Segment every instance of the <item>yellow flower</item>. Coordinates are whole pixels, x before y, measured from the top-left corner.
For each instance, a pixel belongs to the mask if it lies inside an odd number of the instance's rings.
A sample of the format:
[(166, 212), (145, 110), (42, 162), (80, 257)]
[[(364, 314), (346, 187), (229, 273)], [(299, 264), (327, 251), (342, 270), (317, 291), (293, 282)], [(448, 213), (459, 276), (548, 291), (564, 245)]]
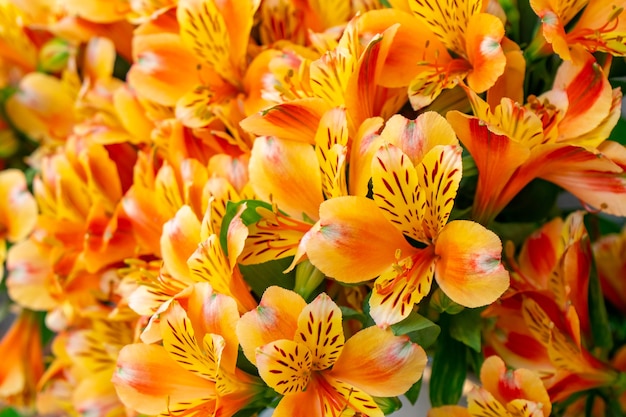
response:
[(236, 327), (244, 353), (258, 367), (260, 375), (267, 384), (283, 396), (274, 413), (275, 417), (298, 416), (317, 417), (340, 415), (345, 411), (374, 417), (382, 417), (383, 413), (371, 396), (389, 397), (403, 394), (420, 378), (426, 363), (426, 355), (422, 348), (412, 342), (405, 336), (394, 336), (391, 331), (374, 326), (361, 330), (346, 340), (343, 329), (341, 309), (323, 292), (308, 306), (298, 294), (278, 287), (269, 287), (264, 294), (259, 307), (243, 316)]

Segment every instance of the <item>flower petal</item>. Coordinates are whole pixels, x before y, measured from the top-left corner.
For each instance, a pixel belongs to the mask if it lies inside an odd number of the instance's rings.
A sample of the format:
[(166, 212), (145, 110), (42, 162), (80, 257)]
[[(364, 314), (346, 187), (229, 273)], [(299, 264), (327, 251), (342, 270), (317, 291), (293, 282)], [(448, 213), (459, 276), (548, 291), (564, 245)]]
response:
[(190, 272), (187, 261), (195, 252), (199, 242), (201, 241), (200, 236), (201, 223), (188, 205), (184, 205), (178, 211), (175, 217), (167, 222), (163, 227), (163, 232), (161, 236), (161, 251), (165, 267), (170, 274), (179, 279), (190, 277)]
[(164, 348), (173, 359), (183, 368), (205, 379), (215, 381), (220, 363), (221, 356), (225, 343), (221, 336), (208, 334), (204, 337), (203, 344), (204, 352), (197, 342), (192, 324), (185, 311), (175, 300), (162, 315), (160, 324)]
[(374, 201), (363, 197), (345, 196), (325, 201), (320, 207), (320, 220), (310, 231), (306, 250), (310, 261), (325, 274), (342, 282), (353, 283), (369, 280), (379, 275), (396, 261), (397, 249), (403, 254), (412, 253), (413, 249), (406, 241), (403, 236), (384, 216)]
[(475, 222), (460, 220), (451, 222), (444, 227), (438, 237), (435, 248), (435, 252), (439, 257), (436, 266), (435, 277), (441, 289), (454, 301), (467, 307), (478, 307), (493, 303), (509, 286), (509, 274), (500, 262), (502, 249), (500, 238), (494, 233)]
[(400, 148), (392, 145), (387, 145), (379, 149), (372, 161), (372, 184), (373, 198), (384, 216), (399, 230), (405, 235), (417, 240), (424, 242), (426, 238), (423, 228), (420, 210), (424, 203), (424, 195), (418, 186), (417, 172), (408, 156), (402, 152)]
[(472, 65), (472, 69), (467, 77), (467, 81), (470, 87), (477, 93), (481, 93), (487, 90), (493, 86), (498, 78), (503, 74), (506, 64), (506, 57), (500, 43), (504, 35), (505, 31), (501, 20), (495, 16), (485, 13), (480, 13), (472, 16), (469, 20), (465, 33), (467, 57)]
[[(251, 153), (249, 169), (252, 186), (255, 192), (261, 199), (268, 201), (272, 200), (279, 208), (298, 220), (304, 220), (303, 216), (316, 220), (319, 206), (323, 200), (320, 169), (317, 163), (314, 148), (307, 144), (267, 137), (258, 137), (255, 142)], [(293, 196), (299, 196), (295, 200)]]
[(312, 356), (311, 352), (305, 345), (289, 340), (282, 339), (268, 344), (261, 347), (256, 350), (256, 363), (260, 376), (268, 385), (279, 393), (283, 395), (300, 392), (306, 390), (311, 377), (312, 367)]
[(427, 359), (425, 352), (419, 345), (411, 342), (407, 336), (394, 336), (390, 329), (384, 330), (376, 326), (372, 326), (360, 331), (347, 340), (342, 353), (329, 373), (332, 377), (355, 386), (370, 395), (384, 397), (396, 396), (405, 393), (413, 384), (419, 380), (426, 365)]
[(462, 162), (461, 155), (462, 151), (459, 146), (451, 145), (444, 146), (438, 145), (427, 153), (420, 164), (416, 166), (416, 173), (422, 198), (420, 207), (423, 211), (421, 222), (425, 238), (431, 241), (435, 239), (447, 222), (451, 212), (462, 175)]
[(331, 367), (341, 353), (345, 341), (342, 324), (342, 316), (341, 311), (337, 305), (323, 292), (312, 302), (303, 309), (298, 319), (298, 329), (295, 336), (295, 341), (303, 344), (308, 347), (312, 355), (312, 370), (323, 370)]
[(298, 317), (307, 304), (301, 296), (294, 292), (277, 286), (271, 286), (265, 291), (257, 308), (244, 314), (237, 324), (236, 332), (245, 355), (252, 363), (256, 363), (256, 357), (255, 352), (257, 348), (277, 340), (284, 339), (293, 340), (298, 327)]
[[(112, 381), (121, 400), (125, 405), (141, 413), (149, 415), (155, 415), (167, 410), (168, 404), (204, 398), (208, 400), (215, 397), (215, 384), (181, 368), (169, 355), (163, 347), (139, 343), (125, 346), (119, 353), (117, 368)], [(162, 377), (167, 374), (167, 378)]]

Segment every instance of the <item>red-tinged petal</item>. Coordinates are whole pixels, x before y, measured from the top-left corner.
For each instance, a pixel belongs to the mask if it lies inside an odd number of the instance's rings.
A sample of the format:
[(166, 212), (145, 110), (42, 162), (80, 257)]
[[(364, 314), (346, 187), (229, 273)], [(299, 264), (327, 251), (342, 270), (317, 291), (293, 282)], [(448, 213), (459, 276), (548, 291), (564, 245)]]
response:
[[(626, 235), (624, 231), (620, 234), (614, 234), (606, 235), (597, 240), (593, 245), (593, 250), (595, 262), (603, 293), (613, 306), (626, 314), (626, 281), (622, 279), (626, 271)], [(624, 356), (626, 359), (626, 352)]]
[(312, 302), (303, 309), (298, 319), (298, 329), (295, 336), (295, 341), (308, 347), (311, 353), (312, 370), (323, 370), (332, 366), (341, 352), (345, 341), (342, 324), (342, 316), (341, 311), (337, 305), (323, 292)]
[(477, 93), (481, 93), (492, 87), (498, 78), (503, 74), (506, 64), (506, 57), (500, 43), (504, 35), (504, 28), (501, 20), (494, 16), (486, 13), (479, 13), (470, 18), (465, 33), (467, 57), (472, 66), (472, 70), (467, 77), (467, 81), (470, 87)]
[(329, 108), (322, 99), (316, 98), (306, 98), (291, 101), (266, 109), (243, 120), (240, 125), (244, 130), (249, 132), (258, 136), (274, 136), (278, 138), (313, 144), (315, 143), (315, 135), (320, 121), (322, 117)]
[(439, 145), (430, 150), (416, 167), (417, 178), (421, 195), (420, 206), (423, 212), (421, 221), (424, 235), (430, 241), (434, 240), (447, 222), (451, 212), (462, 175), (461, 146), (451, 145)]
[(500, 297), (509, 286), (509, 274), (500, 262), (502, 249), (501, 241), (497, 235), (475, 222), (460, 220), (447, 224), (438, 236), (435, 247), (435, 252), (439, 257), (436, 266), (435, 277), (441, 289), (454, 301), (467, 307), (477, 307), (490, 304)]
[(530, 152), (527, 147), (513, 141), (505, 135), (495, 133), (479, 119), (466, 116), (456, 111), (452, 111), (447, 114), (447, 118), (463, 144), (472, 156), (479, 172), (479, 177), (474, 206), (474, 219), (485, 224), (495, 217), (510, 201), (533, 177), (529, 179), (521, 176), (515, 182), (511, 181), (513, 174), (530, 157)]
[(392, 225), (384, 216), (374, 201), (363, 197), (346, 196), (325, 201), (320, 207), (320, 220), (311, 230), (307, 244), (307, 254), (311, 262), (326, 275), (342, 282), (353, 283), (369, 280), (379, 275), (395, 262), (398, 249), (405, 256), (413, 252), (413, 248), (405, 240), (401, 232)]
[(201, 226), (200, 222), (192, 211), (190, 207), (185, 205), (177, 212), (175, 217), (166, 223), (163, 227), (163, 233), (161, 237), (161, 251), (165, 267), (170, 274), (179, 279), (189, 277), (190, 273), (187, 261), (194, 253), (200, 241), (200, 230)]
[(432, 148), (438, 145), (457, 145), (458, 143), (455, 132), (447, 121), (438, 113), (429, 111), (421, 114), (414, 120), (408, 119), (401, 115), (394, 115), (387, 121), (384, 128), (380, 134), (380, 137), (387, 142), (400, 148), (405, 155), (407, 155), (414, 166), (421, 162), (425, 154), (429, 152)]
[(380, 148), (372, 161), (372, 186), (373, 198), (384, 216), (399, 230), (405, 235), (426, 243), (426, 236), (424, 232), (420, 210), (424, 204), (424, 190), (419, 188), (418, 174), (413, 164), (407, 155), (403, 153), (401, 149), (391, 144)]
[(514, 371), (509, 371), (502, 359), (496, 356), (490, 356), (483, 363), (480, 373), (480, 377), (483, 388), (490, 392), (500, 403), (505, 404), (517, 399), (529, 400), (534, 403), (540, 404), (546, 416), (550, 414), (552, 404), (543, 383), (538, 374), (527, 369), (518, 369)]
[(399, 322), (410, 314), (415, 304), (419, 303), (430, 291), (435, 270), (436, 258), (430, 245), (427, 249), (417, 250), (412, 256), (391, 267), (380, 275), (375, 282), (370, 301), (370, 314), (378, 326), (386, 327)]
[[(186, 401), (191, 401), (203, 398), (209, 401), (215, 398), (216, 393), (214, 383), (185, 370), (173, 360), (163, 347), (155, 345), (137, 344), (126, 345), (120, 352), (117, 363), (117, 369), (114, 374), (112, 381), (121, 400), (126, 406), (141, 413), (153, 415), (165, 412), (170, 404)], [(167, 378), (162, 377), (167, 374)]]
[(592, 130), (601, 123), (611, 112), (613, 97), (611, 86), (602, 69), (593, 56), (579, 47), (572, 49), (572, 61), (566, 61), (560, 66), (554, 81), (553, 89), (566, 91), (568, 99), (567, 112), (558, 127), (560, 139), (579, 137)]
[[(279, 208), (298, 220), (308, 219), (316, 219), (319, 207), (323, 200), (321, 185), (321, 176), (314, 149), (307, 144), (267, 137), (261, 137), (256, 139), (251, 155), (249, 168), (252, 187), (257, 195), (266, 201), (273, 201)], [(299, 196), (295, 200), (293, 196)]]
[[(133, 48), (135, 60), (127, 75), (128, 84), (142, 97), (166, 106), (174, 106), (181, 96), (192, 89), (198, 83), (197, 72), (198, 62), (194, 55), (186, 48), (178, 35), (170, 33), (152, 33), (154, 34), (138, 35), (133, 38)], [(188, 74), (193, 76), (180, 77), (180, 74)]]
[[(594, 153), (584, 148), (566, 145), (562, 146), (555, 145), (546, 149), (542, 152), (535, 154), (524, 169), (530, 172), (535, 171), (535, 176), (552, 182), (564, 188), (586, 203), (609, 214), (621, 216), (626, 215), (626, 180), (623, 175), (623, 170), (616, 164), (601, 154)], [(525, 172), (520, 172), (520, 176), (528, 174)]]
[(256, 362), (255, 353), (256, 349), (271, 342), (282, 339), (293, 340), (298, 326), (298, 317), (306, 305), (304, 299), (296, 293), (277, 286), (271, 286), (265, 292), (257, 308), (243, 315), (237, 324), (236, 332), (245, 355), (252, 363)]
[(256, 363), (260, 376), (269, 386), (282, 395), (288, 395), (306, 390), (310, 380), (312, 371), (312, 355), (310, 350), (303, 344), (288, 340), (282, 339), (257, 348), (256, 353)]
[[(543, 289), (547, 288), (547, 283), (560, 255), (560, 249), (559, 241), (563, 225), (563, 220), (558, 217), (543, 225), (542, 228), (531, 235), (526, 240), (519, 256), (519, 267), (521, 272), (524, 277), (524, 283), (530, 284), (535, 289)], [(518, 289), (519, 282), (511, 282)]]
[(389, 330), (383, 330), (376, 326), (373, 326), (360, 331), (347, 340), (342, 353), (335, 363), (329, 375), (341, 381), (355, 386), (370, 395), (384, 397), (389, 397), (403, 394), (416, 382), (420, 379), (427, 362), (426, 354), (420, 346), (412, 342), (405, 336), (396, 336)]
[(397, 113), (406, 101), (406, 92), (404, 88), (383, 90), (378, 86), (379, 80), (382, 75), (382, 68), (398, 28), (400, 24), (395, 24), (387, 29), (381, 34), (374, 35), (367, 45), (357, 62), (354, 73), (349, 79), (345, 92), (345, 105), (351, 117), (351, 122), (358, 127), (364, 120), (376, 116), (388, 118), (393, 114)]

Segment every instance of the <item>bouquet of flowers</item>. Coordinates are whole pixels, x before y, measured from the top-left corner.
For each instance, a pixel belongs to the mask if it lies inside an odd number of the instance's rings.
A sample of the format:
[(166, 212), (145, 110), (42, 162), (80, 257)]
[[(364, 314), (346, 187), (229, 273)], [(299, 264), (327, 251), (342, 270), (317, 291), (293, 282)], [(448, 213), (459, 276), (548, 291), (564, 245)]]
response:
[(272, 412), (275, 417), (384, 416), (418, 399), (424, 380), (432, 407), (427, 416), (626, 416), (626, 227), (626, 126), (620, 86), (626, 85), (626, 0), (0, 0), (0, 253), (5, 331), (0, 341), (0, 416), (259, 416)]

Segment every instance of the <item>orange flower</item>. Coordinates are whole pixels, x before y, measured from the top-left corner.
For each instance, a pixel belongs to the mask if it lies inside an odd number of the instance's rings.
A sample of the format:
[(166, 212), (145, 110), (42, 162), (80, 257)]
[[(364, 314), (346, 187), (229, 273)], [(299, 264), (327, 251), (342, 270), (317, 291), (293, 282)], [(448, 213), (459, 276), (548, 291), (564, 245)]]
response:
[[(581, 0), (566, 2), (555, 0), (531, 0), (530, 4), (535, 13), (540, 17), (542, 22), (543, 36), (557, 54), (564, 60), (572, 59), (569, 47), (575, 45), (581, 45), (591, 52), (599, 51), (621, 56), (626, 55), (626, 47), (623, 41), (623, 37), (626, 33), (626, 19), (624, 19), (624, 10), (626, 3), (622, 0), (605, 1), (601, 0)], [(580, 16), (572, 26), (568, 28), (566, 33), (566, 27), (580, 12)]]
[[(476, 117), (467, 116), (455, 111), (449, 112), (447, 117), (460, 139), (474, 159), (479, 175), (472, 217), (483, 224), (491, 222), (522, 188), (535, 178), (541, 178), (559, 185), (590, 205), (611, 214), (620, 215), (626, 214), (626, 182), (622, 176), (623, 168), (611, 159), (613, 147), (622, 147), (605, 140), (618, 119), (621, 96), (619, 89), (613, 91), (593, 56), (577, 48), (574, 60), (563, 63), (558, 71), (553, 89), (537, 99), (532, 98), (527, 108), (505, 97), (496, 108), (492, 109), (474, 93), (467, 89)], [(601, 152), (606, 149), (606, 156)]]
[[(37, 205), (35, 200), (31, 194), (27, 190), (26, 178), (21, 171), (14, 169), (9, 169), (0, 172), (0, 265), (2, 265), (6, 257), (6, 252), (7, 242), (16, 243), (24, 239), (34, 228), (37, 216)], [(4, 273), (4, 267), (0, 275), (0, 280)]]
[(422, 348), (412, 342), (405, 336), (394, 336), (390, 330), (383, 330), (375, 326), (361, 330), (346, 340), (343, 329), (341, 310), (324, 292), (308, 305), (296, 293), (278, 287), (269, 287), (264, 294), (259, 307), (243, 316), (236, 327), (244, 353), (258, 367), (260, 375), (269, 386), (284, 396), (274, 411), (274, 416), (319, 416), (338, 415), (347, 410), (369, 416), (383, 417), (383, 414), (371, 396), (389, 397), (400, 395), (408, 390), (421, 376), (426, 363), (426, 355)]
[(485, 311), (483, 316), (495, 319), (495, 328), (486, 333), (487, 344), (511, 366), (528, 368), (537, 371), (543, 380), (552, 401), (561, 401), (576, 392), (597, 387), (609, 386), (615, 382), (619, 375), (611, 366), (594, 357), (586, 347), (588, 343), (584, 338), (590, 335), (590, 320), (588, 316), (588, 281), (591, 251), (588, 237), (582, 223), (582, 212), (571, 214), (565, 222), (554, 220), (530, 237), (522, 249), (518, 263), (512, 262), (513, 267), (511, 293)]
[(612, 234), (603, 236), (593, 243), (593, 251), (598, 274), (604, 295), (613, 306), (626, 314), (626, 283), (623, 278), (626, 272), (626, 228), (624, 228), (620, 234)]
[[(320, 220), (306, 236), (306, 252), (311, 262), (326, 275), (342, 282), (357, 283), (377, 277), (370, 302), (372, 316), (380, 327), (400, 322), (429, 291), (434, 277), (444, 292), (456, 302), (469, 307), (477, 307), (491, 303), (501, 295), (508, 286), (508, 273), (500, 263), (501, 243), (496, 235), (474, 222), (458, 220), (446, 224), (452, 208), (461, 177), (461, 154), (454, 133), (444, 119), (434, 113), (425, 113), (414, 122), (397, 115), (387, 125), (388, 137), (383, 130), (381, 136), (395, 142), (382, 146), (375, 154), (372, 164), (373, 201), (364, 197), (340, 197), (325, 201), (320, 207)], [(421, 243), (421, 248), (410, 246), (405, 236)], [(373, 142), (372, 146), (380, 147), (380, 142)]]
[(5, 403), (31, 411), (35, 404), (36, 384), (44, 372), (43, 357), (40, 335), (40, 324), (34, 312), (22, 309), (8, 331), (0, 341), (0, 355), (3, 359), (3, 365), (0, 369), (0, 404)]
[(160, 327), (163, 345), (131, 344), (122, 349), (118, 358), (117, 367), (113, 380), (119, 397), (126, 406), (143, 414), (154, 415), (161, 413), (168, 415), (182, 415), (195, 413), (212, 416), (219, 415), (229, 416), (243, 409), (263, 393), (263, 385), (257, 378), (249, 375), (236, 368), (238, 344), (235, 328), (239, 315), (235, 300), (225, 295), (214, 293), (208, 283), (199, 283), (194, 286), (186, 303), (186, 309), (176, 300), (162, 313)]
[(540, 378), (536, 373), (527, 369), (507, 370), (503, 360), (496, 356), (489, 356), (483, 364), (480, 373), (481, 387), (476, 387), (467, 394), (468, 405), (467, 409), (459, 406), (448, 406), (438, 407), (429, 411), (428, 417), (443, 417), (447, 416), (460, 417), (476, 417), (483, 416), (486, 409), (492, 416), (507, 417), (519, 416), (538, 417), (546, 417), (550, 415), (552, 404)]
[[(425, 40), (426, 49), (436, 50), (435, 59), (422, 60), (423, 71), (416, 76), (409, 87), (409, 95), (413, 108), (418, 109), (431, 103), (443, 89), (454, 87), (465, 78), (472, 90), (481, 93), (489, 89), (504, 72), (507, 60), (501, 44), (504, 38), (504, 27), (502, 21), (493, 15), (482, 12), (488, 2), (479, 0), (448, 1), (443, 3), (432, 0), (410, 0), (409, 6), (418, 20), (434, 33), (444, 46), (444, 49), (431, 44), (430, 40)], [(459, 58), (452, 58), (448, 51), (453, 53)]]

